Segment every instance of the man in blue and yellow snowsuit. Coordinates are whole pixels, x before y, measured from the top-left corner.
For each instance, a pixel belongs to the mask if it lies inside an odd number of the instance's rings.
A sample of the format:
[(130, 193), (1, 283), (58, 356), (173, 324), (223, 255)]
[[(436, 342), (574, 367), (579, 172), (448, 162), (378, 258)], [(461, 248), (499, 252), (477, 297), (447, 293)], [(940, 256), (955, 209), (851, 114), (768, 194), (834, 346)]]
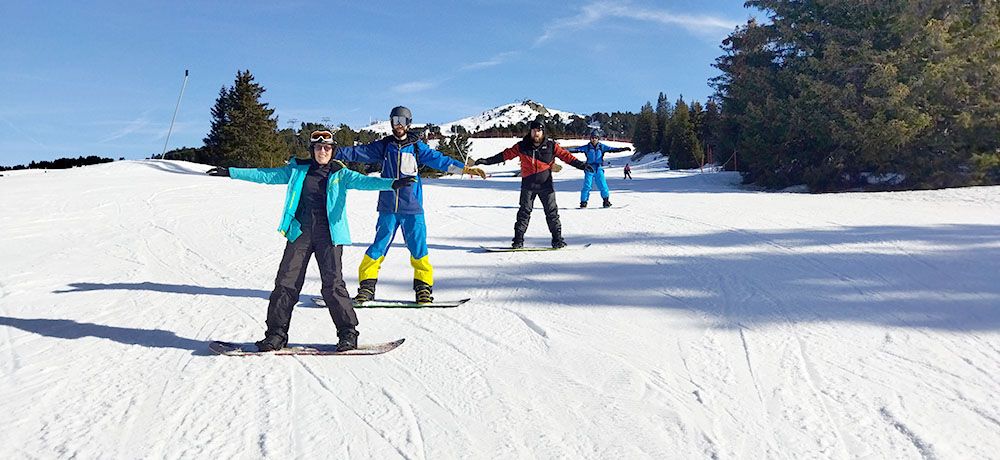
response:
[(369, 144), (337, 148), (335, 159), (349, 162), (382, 163), (381, 177), (397, 179), (409, 177), (415, 178), (416, 182), (411, 188), (380, 192), (377, 209), (379, 215), (374, 242), (368, 248), (359, 267), (359, 290), (353, 301), (359, 303), (373, 300), (379, 269), (397, 229), (401, 226), (404, 239), (411, 256), (410, 262), (414, 270), (413, 284), (417, 304), (432, 303), (433, 269), (430, 263), (426, 241), (426, 227), (422, 205), (422, 184), (417, 170), (423, 165), (442, 171), (461, 174), (475, 174), (485, 179), (485, 174), (481, 169), (471, 168), (432, 149), (408, 130), (412, 119), (410, 110), (403, 106), (393, 108), (389, 116), (394, 134)]
[(590, 133), (590, 142), (582, 146), (566, 149), (571, 152), (585, 153), (587, 158), (586, 162), (593, 168), (593, 172), (586, 170), (581, 193), (580, 208), (585, 208), (589, 200), (589, 195), (591, 191), (593, 182), (595, 182), (603, 199), (603, 207), (610, 207), (610, 191), (607, 185), (603, 168), (604, 160), (604, 154), (609, 153), (632, 150), (628, 147), (618, 148), (613, 148), (599, 142), (600, 136), (597, 129), (593, 129)]

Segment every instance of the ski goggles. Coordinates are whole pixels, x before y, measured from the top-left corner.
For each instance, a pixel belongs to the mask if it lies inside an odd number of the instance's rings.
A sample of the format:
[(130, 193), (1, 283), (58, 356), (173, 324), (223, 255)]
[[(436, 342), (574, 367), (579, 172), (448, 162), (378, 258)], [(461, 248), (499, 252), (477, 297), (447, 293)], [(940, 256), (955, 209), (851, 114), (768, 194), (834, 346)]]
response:
[(411, 119), (407, 117), (401, 116), (392, 116), (390, 120), (392, 127), (399, 126), (407, 126), (411, 124)]
[(332, 133), (328, 131), (322, 130), (314, 131), (310, 136), (310, 143), (333, 144), (334, 142)]

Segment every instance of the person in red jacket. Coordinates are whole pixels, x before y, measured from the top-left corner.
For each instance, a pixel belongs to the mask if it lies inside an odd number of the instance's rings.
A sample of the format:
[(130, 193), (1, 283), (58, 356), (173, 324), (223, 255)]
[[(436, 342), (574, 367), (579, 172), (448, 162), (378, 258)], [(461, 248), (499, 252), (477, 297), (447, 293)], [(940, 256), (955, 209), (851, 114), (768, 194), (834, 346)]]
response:
[(519, 207), (515, 224), (512, 248), (518, 249), (523, 247), (524, 235), (527, 229), (535, 198), (540, 198), (552, 238), (551, 243), (552, 247), (558, 249), (566, 246), (562, 233), (551, 172), (556, 157), (578, 169), (593, 172), (593, 168), (573, 155), (545, 136), (543, 124), (536, 119), (529, 124), (530, 133), (512, 147), (491, 157), (476, 160), (475, 165), (495, 164), (516, 158), (520, 160), (522, 180)]

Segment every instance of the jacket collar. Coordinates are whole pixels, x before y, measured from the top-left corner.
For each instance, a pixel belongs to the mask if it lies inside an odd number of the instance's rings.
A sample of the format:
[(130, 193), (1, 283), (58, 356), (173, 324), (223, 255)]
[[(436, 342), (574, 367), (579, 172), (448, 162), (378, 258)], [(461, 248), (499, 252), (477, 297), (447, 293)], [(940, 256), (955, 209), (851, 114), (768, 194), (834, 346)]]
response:
[(395, 144), (401, 148), (415, 143), (419, 141), (419, 137), (411, 131), (408, 131), (405, 138), (402, 140), (397, 139), (394, 135), (389, 135), (382, 139), (389, 142)]
[(531, 139), (530, 134), (525, 135), (521, 142), (523, 146), (531, 150), (543, 148), (549, 142), (549, 138), (546, 136), (544, 136), (540, 144), (536, 147), (534, 143), (533, 139)]

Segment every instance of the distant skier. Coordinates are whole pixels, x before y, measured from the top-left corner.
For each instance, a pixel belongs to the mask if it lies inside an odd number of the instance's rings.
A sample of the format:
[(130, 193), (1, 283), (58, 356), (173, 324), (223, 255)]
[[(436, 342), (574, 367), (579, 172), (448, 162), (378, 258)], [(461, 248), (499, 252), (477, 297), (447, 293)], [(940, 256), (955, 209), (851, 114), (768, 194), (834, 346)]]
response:
[(631, 169), (628, 163), (627, 162), (624, 168), (624, 175), (625, 175), (624, 179), (628, 179), (630, 180), (632, 179), (631, 174)]
[(287, 344), (290, 318), (302, 288), (310, 256), (314, 254), (319, 267), (322, 285), (321, 292), (336, 327), (339, 340), (337, 350), (343, 351), (357, 348), (358, 320), (343, 279), (342, 270), (343, 245), (351, 243), (345, 207), (347, 189), (374, 190), (395, 190), (412, 184), (410, 177), (397, 180), (369, 177), (348, 169), (342, 162), (332, 160), (335, 142), (331, 131), (319, 130), (311, 133), (310, 142), (311, 160), (291, 159), (288, 165), (278, 168), (235, 168), (215, 167), (206, 172), (210, 175), (227, 177), (259, 183), (288, 185), (283, 217), (278, 230), (288, 239), (275, 281), (267, 312), (265, 338), (255, 343), (260, 351), (279, 350)]
[(522, 179), (519, 205), (511, 248), (518, 249), (523, 247), (524, 235), (527, 229), (535, 198), (540, 198), (552, 238), (551, 243), (552, 247), (557, 249), (567, 246), (561, 234), (561, 226), (551, 173), (551, 169), (557, 157), (572, 166), (592, 173), (594, 168), (580, 160), (545, 136), (542, 123), (536, 120), (529, 123), (530, 133), (512, 147), (491, 157), (476, 160), (475, 165), (494, 164), (515, 158), (519, 158)]
[(353, 301), (358, 303), (373, 300), (380, 267), (398, 228), (402, 227), (403, 237), (411, 256), (410, 263), (414, 270), (413, 286), (417, 304), (432, 303), (433, 269), (429, 261), (429, 253), (426, 242), (426, 227), (422, 202), (422, 184), (418, 172), (419, 166), (427, 166), (439, 170), (459, 174), (477, 175), (485, 179), (485, 173), (480, 168), (471, 168), (422, 143), (416, 135), (408, 131), (412, 120), (410, 109), (400, 106), (391, 109), (390, 118), (393, 134), (373, 143), (338, 148), (334, 158), (344, 161), (382, 164), (381, 176), (385, 178), (415, 178), (415, 186), (403, 190), (385, 191), (380, 194), (377, 207), (379, 214), (374, 242), (368, 248), (359, 267), (359, 290)]
[(631, 147), (613, 148), (608, 146), (600, 142), (600, 135), (598, 129), (592, 129), (589, 136), (590, 142), (582, 146), (567, 149), (568, 151), (573, 152), (585, 153), (587, 158), (587, 164), (591, 166), (594, 171), (585, 173), (581, 194), (580, 204), (580, 208), (587, 207), (592, 186), (592, 182), (596, 181), (597, 186), (603, 199), (603, 207), (610, 207), (610, 191), (607, 184), (603, 167), (604, 161), (604, 154), (611, 152), (630, 151)]

